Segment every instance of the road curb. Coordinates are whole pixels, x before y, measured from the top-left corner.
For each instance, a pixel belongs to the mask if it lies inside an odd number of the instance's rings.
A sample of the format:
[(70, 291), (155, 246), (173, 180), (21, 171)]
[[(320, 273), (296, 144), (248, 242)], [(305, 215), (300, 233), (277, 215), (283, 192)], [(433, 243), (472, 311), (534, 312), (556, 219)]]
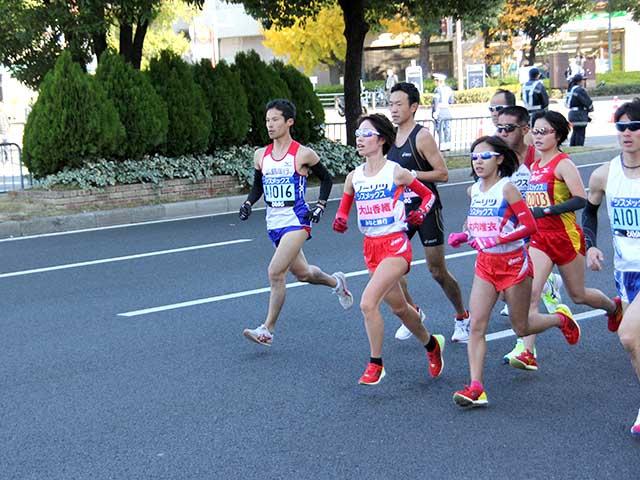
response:
[[(46, 217), (38, 217), (26, 220), (16, 221), (7, 221), (0, 223), (0, 238), (4, 239), (49, 233), (66, 232), (102, 227), (141, 223), (152, 221), (173, 220), (198, 216), (204, 216), (237, 212), (241, 205), (246, 200), (246, 195), (234, 196), (128, 208)], [(611, 159), (619, 150), (615, 148), (606, 148), (599, 150), (572, 154), (572, 158), (576, 164), (600, 163)], [(449, 171), (449, 183), (456, 183), (470, 180), (470, 169), (463, 168)], [(312, 202), (318, 199), (319, 187), (310, 187), (307, 192), (307, 199)], [(335, 184), (332, 191), (332, 199), (340, 198), (343, 190), (343, 184)], [(254, 208), (264, 207), (264, 203), (261, 199)]]

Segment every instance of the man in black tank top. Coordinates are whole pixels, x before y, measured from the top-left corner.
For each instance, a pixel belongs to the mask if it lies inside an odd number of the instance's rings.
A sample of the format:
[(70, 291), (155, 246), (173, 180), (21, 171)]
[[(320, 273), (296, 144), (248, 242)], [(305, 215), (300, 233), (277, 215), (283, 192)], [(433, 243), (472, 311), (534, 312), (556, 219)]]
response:
[[(414, 117), (420, 102), (420, 94), (413, 84), (402, 82), (397, 84), (391, 89), (390, 102), (390, 111), (393, 122), (398, 126), (396, 143), (387, 154), (387, 158), (412, 171), (420, 181), (433, 191), (436, 196), (436, 203), (420, 227), (409, 227), (408, 234), (410, 239), (418, 232), (425, 251), (426, 262), (433, 278), (437, 281), (452, 304), (456, 312), (452, 342), (467, 342), (469, 333), (469, 317), (464, 305), (459, 285), (446, 266), (444, 251), (444, 230), (442, 216), (442, 207), (435, 183), (448, 181), (448, 170), (434, 139), (427, 129), (417, 124)], [(419, 207), (421, 199), (410, 192), (405, 191), (405, 205), (407, 213)], [(402, 288), (409, 303), (415, 305), (424, 320), (424, 314), (414, 302), (407, 289), (406, 279), (402, 280)], [(402, 325), (395, 334), (397, 339), (408, 339), (412, 334)]]

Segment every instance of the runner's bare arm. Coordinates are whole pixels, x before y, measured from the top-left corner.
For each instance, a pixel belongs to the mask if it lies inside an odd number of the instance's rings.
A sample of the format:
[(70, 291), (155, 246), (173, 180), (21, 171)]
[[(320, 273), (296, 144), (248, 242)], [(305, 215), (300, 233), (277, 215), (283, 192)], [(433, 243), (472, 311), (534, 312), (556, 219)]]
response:
[(422, 171), (417, 171), (417, 178), (422, 181), (433, 182), (448, 182), (448, 170), (445, 162), (433, 137), (429, 131), (423, 128), (419, 132), (416, 138), (416, 147), (424, 159), (426, 159), (433, 168), (433, 171), (428, 172)]

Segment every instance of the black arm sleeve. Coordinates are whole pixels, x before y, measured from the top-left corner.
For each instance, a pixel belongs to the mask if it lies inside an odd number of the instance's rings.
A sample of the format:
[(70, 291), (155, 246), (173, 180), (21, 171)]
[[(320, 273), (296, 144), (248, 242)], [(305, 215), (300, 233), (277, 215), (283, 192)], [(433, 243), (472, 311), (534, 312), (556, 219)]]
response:
[(263, 185), (262, 178), (263, 176), (261, 170), (255, 168), (254, 175), (254, 179), (252, 187), (247, 199), (252, 205), (256, 203), (260, 198), (263, 194)]
[(585, 236), (586, 244), (587, 249), (597, 246), (597, 230), (598, 222), (597, 213), (600, 205), (595, 205), (588, 201), (582, 215), (582, 225)]
[(320, 161), (311, 167), (314, 174), (319, 178), (321, 182), (319, 196), (317, 200), (325, 204), (326, 204), (330, 194), (333, 184), (333, 180), (331, 175), (324, 165)]
[(577, 196), (573, 196), (568, 200), (559, 204), (554, 205), (549, 208), (549, 213), (555, 215), (560, 215), (560, 214), (578, 210), (584, 208), (587, 202), (585, 198)]

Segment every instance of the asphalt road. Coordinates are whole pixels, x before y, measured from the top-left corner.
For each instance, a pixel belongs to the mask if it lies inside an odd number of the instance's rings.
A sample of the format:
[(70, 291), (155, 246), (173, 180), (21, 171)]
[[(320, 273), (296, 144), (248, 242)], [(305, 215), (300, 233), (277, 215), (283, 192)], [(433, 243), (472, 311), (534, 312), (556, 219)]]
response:
[[(423, 478), (638, 479), (640, 444), (627, 433), (640, 405), (640, 388), (629, 361), (616, 336), (607, 331), (605, 318), (583, 307), (572, 308), (582, 317), (583, 341), (576, 347), (567, 346), (558, 330), (547, 332), (538, 339), (539, 371), (531, 374), (500, 365), (501, 356), (513, 347), (507, 319), (495, 314), (492, 320), (485, 381), (490, 408), (463, 411), (452, 403), (452, 393), (469, 380), (465, 346), (446, 343), (444, 376), (435, 380), (429, 378), (423, 347), (414, 340), (399, 342), (392, 337), (398, 323), (386, 310), (385, 364), (388, 376), (376, 388), (356, 385), (368, 358), (368, 345), (358, 305), (345, 312), (326, 287), (291, 286), (271, 349), (247, 342), (240, 333), (263, 322), (268, 299), (266, 268), (273, 250), (264, 230), (263, 212), (257, 210), (247, 222), (239, 223), (235, 214), (5, 241), (0, 241), (0, 279), (3, 296), (2, 334), (0, 338), (0, 479), (84, 479)], [(358, 298), (367, 280), (361, 253), (361, 237), (352, 218), (350, 232), (340, 237), (329, 228), (337, 203), (333, 202), (305, 248), (306, 256), (328, 272), (341, 270), (349, 274), (349, 286)], [(411, 290), (428, 315), (428, 328), (451, 337), (453, 310), (420, 261), (424, 257), (416, 243), (415, 264), (410, 275)], [(442, 187), (447, 232), (460, 227), (466, 213), (465, 184)], [(468, 250), (447, 250), (449, 267), (460, 283), (465, 297), (469, 294), (475, 256)], [(614, 295), (611, 266), (602, 273), (587, 273), (588, 284)], [(601, 228), (600, 241), (609, 262), (612, 254), (607, 228)], [(594, 166), (580, 168), (586, 177)]]

